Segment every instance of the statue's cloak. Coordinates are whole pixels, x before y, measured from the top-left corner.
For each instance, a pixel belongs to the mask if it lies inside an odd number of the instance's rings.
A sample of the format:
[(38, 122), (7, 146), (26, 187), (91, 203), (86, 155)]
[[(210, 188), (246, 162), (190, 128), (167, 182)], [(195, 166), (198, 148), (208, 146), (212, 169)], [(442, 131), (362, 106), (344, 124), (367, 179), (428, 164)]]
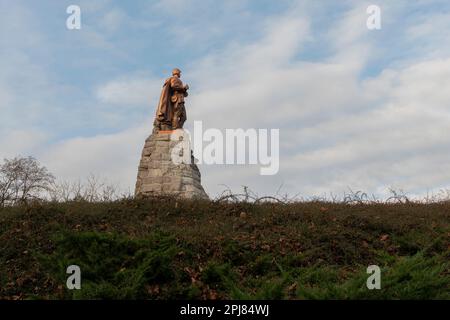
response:
[(171, 78), (168, 78), (165, 82), (161, 93), (159, 102), (158, 106), (156, 110), (156, 120), (160, 123), (171, 124), (172, 120), (174, 114), (173, 105), (170, 98), (171, 96), (171, 92), (170, 84)]

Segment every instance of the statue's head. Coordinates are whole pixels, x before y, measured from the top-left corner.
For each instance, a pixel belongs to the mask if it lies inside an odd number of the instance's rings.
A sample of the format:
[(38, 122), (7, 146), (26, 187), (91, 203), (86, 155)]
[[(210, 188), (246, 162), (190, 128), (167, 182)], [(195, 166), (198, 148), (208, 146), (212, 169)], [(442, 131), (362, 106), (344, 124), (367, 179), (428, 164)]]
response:
[(175, 76), (181, 77), (181, 70), (177, 68), (176, 68), (172, 70), (172, 75)]

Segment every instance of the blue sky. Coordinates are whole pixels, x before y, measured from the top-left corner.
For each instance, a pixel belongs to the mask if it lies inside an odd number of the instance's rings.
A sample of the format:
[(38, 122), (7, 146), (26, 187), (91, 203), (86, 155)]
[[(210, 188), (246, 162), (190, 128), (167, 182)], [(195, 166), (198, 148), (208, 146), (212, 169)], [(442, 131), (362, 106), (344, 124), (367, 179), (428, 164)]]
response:
[[(450, 4), (446, 1), (268, 1), (264, 0), (242, 1), (171, 0), (161, 1), (18, 1), (0, 0), (0, 11), (3, 15), (0, 24), (0, 157), (33, 154), (62, 180), (82, 178), (93, 172), (126, 189), (133, 189), (142, 143), (149, 133), (162, 82), (175, 66), (183, 69), (183, 78), (191, 87), (187, 105), (189, 130), (194, 120), (203, 120), (206, 127), (229, 128), (280, 128), (280, 174), (270, 177), (258, 176), (258, 168), (250, 166), (202, 166), (203, 181), (208, 192), (213, 196), (219, 193), (225, 184), (235, 189), (245, 185), (261, 194), (272, 194), (283, 184), (282, 192), (307, 196), (333, 192), (339, 194), (349, 187), (384, 196), (388, 187), (400, 188), (415, 195), (450, 187), (450, 163), (448, 131), (450, 127)], [(372, 31), (366, 29), (366, 8), (372, 4), (381, 6), (382, 30)], [(82, 30), (66, 30), (67, 8), (71, 3), (81, 7)]]

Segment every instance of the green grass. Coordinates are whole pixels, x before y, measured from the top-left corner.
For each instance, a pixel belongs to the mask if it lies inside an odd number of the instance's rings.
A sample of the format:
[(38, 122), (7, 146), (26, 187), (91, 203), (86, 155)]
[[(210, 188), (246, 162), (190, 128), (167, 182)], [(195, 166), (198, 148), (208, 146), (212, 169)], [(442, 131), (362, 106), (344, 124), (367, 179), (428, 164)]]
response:
[[(230, 204), (201, 201), (181, 201), (164, 199), (133, 200), (93, 204), (82, 202), (40, 204), (0, 209), (0, 298), (7, 299), (450, 299), (450, 204), (347, 205), (314, 202), (290, 204)], [(82, 290), (66, 290), (66, 267), (73, 264), (80, 266), (82, 274)], [(368, 290), (366, 267), (374, 263), (381, 268), (381, 290)]]
[(158, 233), (142, 240), (131, 240), (122, 236), (88, 232), (72, 233), (60, 235), (56, 241), (56, 250), (52, 255), (43, 257), (43, 261), (50, 273), (56, 275), (60, 282), (64, 282), (67, 277), (64, 271), (68, 265), (78, 265), (82, 271), (83, 278), (83, 290), (77, 290), (67, 291), (67, 298), (86, 299), (114, 298), (119, 299), (137, 299), (141, 297), (152, 297), (145, 289), (151, 285), (164, 284), (179, 280), (172, 264), (178, 249), (173, 238)]

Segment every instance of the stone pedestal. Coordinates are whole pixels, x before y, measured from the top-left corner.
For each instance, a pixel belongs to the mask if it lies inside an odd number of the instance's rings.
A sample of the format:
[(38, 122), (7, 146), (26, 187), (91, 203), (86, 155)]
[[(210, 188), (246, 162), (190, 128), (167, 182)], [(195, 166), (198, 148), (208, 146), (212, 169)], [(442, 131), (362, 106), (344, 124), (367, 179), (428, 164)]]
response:
[[(182, 147), (183, 139), (187, 139), (182, 128), (174, 131), (161, 131), (153, 133), (146, 139), (139, 166), (135, 192), (136, 197), (167, 195), (190, 199), (197, 198), (209, 199), (201, 184), (201, 176), (198, 168), (194, 160), (188, 141), (184, 141), (184, 148)], [(185, 159), (184, 163), (180, 163), (182, 158)]]

